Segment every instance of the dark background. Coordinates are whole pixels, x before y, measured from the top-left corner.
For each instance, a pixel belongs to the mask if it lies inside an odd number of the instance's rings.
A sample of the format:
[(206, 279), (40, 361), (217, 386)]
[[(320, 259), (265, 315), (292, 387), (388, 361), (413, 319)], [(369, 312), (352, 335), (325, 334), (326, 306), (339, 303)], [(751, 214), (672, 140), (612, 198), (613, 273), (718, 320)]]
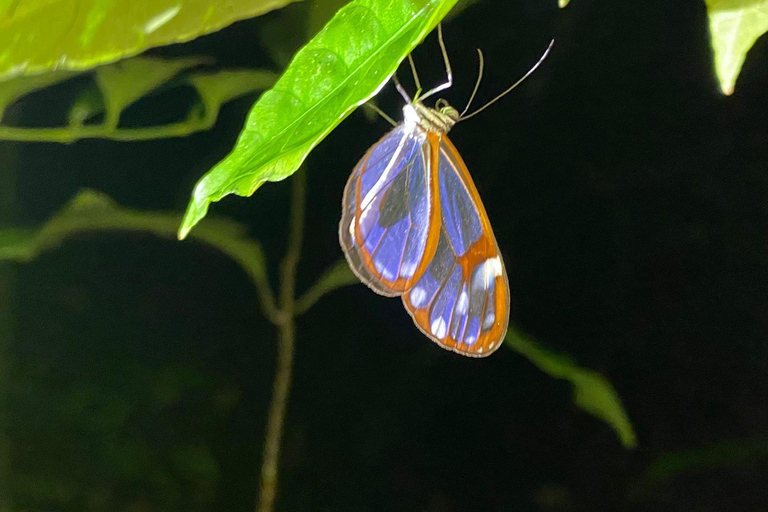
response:
[[(510, 275), (513, 322), (541, 342), (606, 375), (615, 386), (638, 433), (639, 448), (623, 450), (611, 428), (574, 406), (570, 384), (546, 376), (518, 353), (503, 348), (486, 360), (470, 360), (439, 349), (417, 331), (398, 300), (386, 299), (359, 285), (328, 295), (299, 321), (294, 384), (286, 423), (278, 510), (562, 511), (585, 510), (761, 511), (768, 509), (768, 243), (768, 81), (765, 39), (751, 50), (732, 97), (722, 96), (713, 73), (704, 2), (621, 2), (574, 0), (562, 11), (551, 2), (485, 0), (443, 25), (457, 83), (444, 97), (462, 108), (476, 80), (476, 46), (486, 54), (486, 75), (477, 100), (481, 104), (521, 76), (555, 37), (552, 55), (521, 87), (483, 114), (457, 126), (450, 135), (470, 169), (487, 208)], [(20, 510), (249, 510), (253, 507), (275, 356), (276, 330), (259, 314), (254, 289), (236, 264), (207, 247), (138, 235), (83, 235), (17, 270), (15, 365), (11, 422), (15, 498)], [(128, 143), (89, 140), (71, 144), (17, 144), (19, 221), (26, 226), (44, 222), (82, 187), (96, 188), (133, 209), (183, 210), (194, 182), (232, 148), (253, 97), (228, 103), (213, 130), (181, 139)], [(301, 291), (341, 255), (336, 235), (343, 187), (356, 161), (389, 127), (354, 112), (308, 158), (307, 226), (299, 279)], [(222, 67), (276, 68), (259, 35), (283, 13), (272, 13), (189, 43), (154, 51), (155, 56), (212, 55)], [(252, 199), (228, 198), (211, 210), (246, 223), (268, 252), (273, 277), (284, 248), (291, 183), (266, 184)], [(178, 92), (144, 101), (126, 112), (125, 123), (170, 118), (191, 99)], [(434, 34), (414, 53), (424, 84), (442, 81), (442, 63)], [(63, 110), (76, 85), (37, 94), (18, 108), (33, 122), (59, 101)], [(402, 101), (389, 85), (378, 98), (381, 108), (397, 117)]]

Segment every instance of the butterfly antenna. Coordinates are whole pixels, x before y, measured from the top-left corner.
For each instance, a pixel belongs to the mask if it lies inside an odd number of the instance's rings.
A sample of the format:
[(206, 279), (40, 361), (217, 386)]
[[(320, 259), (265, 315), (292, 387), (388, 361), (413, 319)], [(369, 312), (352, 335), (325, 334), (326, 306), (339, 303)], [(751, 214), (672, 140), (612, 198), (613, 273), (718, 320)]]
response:
[(441, 24), (438, 24), (438, 39), (444, 61), (447, 77), (447, 81), (424, 94), (420, 99), (423, 101), (428, 97), (451, 87), (453, 83), (453, 75), (447, 51), (443, 38)]
[(543, 54), (530, 70), (521, 78), (511, 86), (486, 104), (474, 112), (466, 116), (461, 116), (460, 120), (466, 120), (478, 114), (499, 100), (518, 86), (536, 70), (548, 55), (554, 43), (554, 40), (552, 40)]
[(478, 54), (479, 58), (479, 62), (478, 77), (475, 85), (471, 95), (465, 108), (460, 115), (460, 119), (464, 116), (469, 109), (472, 103), (479, 88), (480, 84), (482, 80), (484, 68), (484, 58), (481, 50), (477, 49)]

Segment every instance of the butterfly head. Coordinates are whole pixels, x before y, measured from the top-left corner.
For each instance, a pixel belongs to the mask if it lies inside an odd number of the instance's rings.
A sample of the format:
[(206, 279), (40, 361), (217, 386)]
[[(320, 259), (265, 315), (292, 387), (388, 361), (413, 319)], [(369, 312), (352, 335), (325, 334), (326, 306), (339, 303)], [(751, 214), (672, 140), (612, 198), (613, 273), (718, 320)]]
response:
[(460, 115), (458, 111), (444, 100), (440, 99), (436, 103), (434, 108), (426, 106), (420, 101), (414, 101), (404, 107), (404, 115), (406, 122), (413, 123), (419, 126), (429, 132), (435, 132), (443, 134), (447, 133), (460, 119)]

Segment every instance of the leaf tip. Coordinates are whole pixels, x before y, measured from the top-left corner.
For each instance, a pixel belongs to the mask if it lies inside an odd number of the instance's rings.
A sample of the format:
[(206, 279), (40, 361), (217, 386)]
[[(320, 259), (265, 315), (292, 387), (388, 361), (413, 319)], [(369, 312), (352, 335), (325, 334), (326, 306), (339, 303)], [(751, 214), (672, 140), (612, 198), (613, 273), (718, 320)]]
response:
[(188, 235), (191, 230), (198, 222), (204, 218), (208, 210), (208, 205), (210, 204), (210, 200), (206, 199), (199, 200), (196, 196), (191, 199), (178, 231), (177, 236), (178, 240), (184, 240)]
[(568, 4), (570, 0), (558, 0), (558, 5), (560, 9), (565, 8)]

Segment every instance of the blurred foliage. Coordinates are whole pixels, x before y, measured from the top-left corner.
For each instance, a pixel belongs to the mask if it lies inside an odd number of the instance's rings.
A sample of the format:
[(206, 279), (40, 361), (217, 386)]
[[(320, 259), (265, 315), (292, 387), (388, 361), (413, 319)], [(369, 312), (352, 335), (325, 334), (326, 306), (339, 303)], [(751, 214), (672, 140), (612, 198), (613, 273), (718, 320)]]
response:
[[(69, 108), (68, 127), (33, 127), (0, 125), (0, 139), (25, 141), (70, 142), (85, 138), (107, 138), (115, 140), (143, 140), (182, 136), (210, 128), (215, 122), (223, 104), (244, 95), (269, 88), (276, 81), (276, 75), (270, 71), (252, 70), (208, 70), (200, 66), (210, 63), (208, 58), (196, 57), (169, 59), (137, 57), (99, 67), (90, 73), (92, 81), (90, 86), (85, 86)], [(126, 128), (119, 126), (121, 113), (132, 104), (162, 90), (178, 89), (184, 87), (193, 87), (199, 100), (192, 104), (183, 121), (164, 125)], [(35, 76), (23, 76), (0, 82), (0, 115), (18, 100), (35, 91), (61, 83), (81, 74), (71, 71), (58, 71)]]
[(714, 55), (715, 69), (723, 92), (727, 95), (732, 94), (736, 81), (748, 52), (760, 36), (768, 30), (768, 0), (706, 0), (710, 26), (710, 34)]
[[(223, 378), (182, 366), (151, 367), (143, 361), (122, 360), (120, 365), (109, 365), (110, 373), (105, 375), (103, 351), (87, 343), (81, 346), (48, 346), (46, 356), (16, 361), (12, 366), (14, 377), (9, 393), (10, 410), (24, 412), (11, 416), (8, 427), (16, 452), (25, 456), (15, 458), (11, 482), (14, 503), (19, 510), (52, 510), (79, 505), (84, 509), (109, 512), (134, 506), (146, 499), (164, 508), (199, 510), (210, 504), (218, 481), (219, 469), (206, 436), (212, 425), (220, 424), (234, 404), (231, 400), (216, 400), (217, 396), (231, 394), (234, 390)], [(152, 419), (161, 415), (175, 427), (176, 433), (170, 436), (158, 430)], [(59, 361), (65, 354), (86, 350), (77, 359), (76, 367), (61, 367)]]
[(732, 439), (713, 443), (705, 446), (662, 454), (651, 461), (640, 477), (628, 488), (628, 499), (633, 502), (665, 501), (674, 502), (674, 491), (684, 478), (696, 474), (713, 473), (726, 469), (753, 468), (758, 474), (762, 472), (762, 468), (768, 460), (768, 437), (759, 436), (750, 438)]
[(574, 403), (585, 411), (610, 425), (617, 435), (625, 448), (635, 448), (637, 444), (636, 435), (626, 412), (616, 391), (608, 379), (596, 371), (580, 367), (567, 356), (550, 351), (523, 334), (510, 325), (505, 341), (505, 346), (514, 349), (525, 356), (542, 371), (555, 378), (568, 380), (574, 387)]
[(119, 2), (92, 0), (20, 0), (1, 2), (0, 7), (0, 45), (3, 49), (0, 59), (0, 80), (20, 75), (34, 75), (57, 70), (87, 70), (102, 64), (137, 54), (150, 48), (189, 40), (217, 30), (238, 20), (254, 17), (283, 6), (295, 0), (228, 0), (213, 2), (206, 0), (132, 0), (128, 2)]
[[(0, 230), (0, 260), (27, 262), (56, 247), (69, 237), (81, 233), (108, 230), (146, 231), (160, 236), (171, 237), (179, 217), (174, 214), (139, 212), (123, 208), (99, 192), (86, 190), (73, 199), (63, 210), (39, 229), (22, 231), (12, 229)], [(635, 433), (615, 389), (606, 378), (597, 372), (579, 366), (566, 356), (548, 350), (510, 326), (505, 345), (522, 354), (540, 369), (552, 377), (568, 380), (574, 387), (574, 401), (579, 407), (610, 425), (626, 448), (636, 447)], [(221, 250), (240, 264), (252, 278), (264, 305), (265, 295), (269, 296), (265, 259), (259, 244), (245, 237), (245, 230), (233, 222), (221, 219), (206, 219), (193, 233), (193, 238)], [(320, 277), (296, 302), (296, 314), (304, 313), (325, 294), (344, 286), (360, 283), (342, 259)]]
[(383, 2), (372, 0), (354, 0), (341, 9), (321, 31), (298, 52), (274, 87), (263, 94), (253, 107), (233, 151), (197, 182), (178, 236), (183, 239), (193, 226), (205, 216), (210, 204), (230, 194), (250, 197), (265, 181), (279, 181), (294, 173), (312, 149), (357, 107), (375, 95), (396, 70), (399, 64), (451, 9), (457, 0), (402, 0)]

